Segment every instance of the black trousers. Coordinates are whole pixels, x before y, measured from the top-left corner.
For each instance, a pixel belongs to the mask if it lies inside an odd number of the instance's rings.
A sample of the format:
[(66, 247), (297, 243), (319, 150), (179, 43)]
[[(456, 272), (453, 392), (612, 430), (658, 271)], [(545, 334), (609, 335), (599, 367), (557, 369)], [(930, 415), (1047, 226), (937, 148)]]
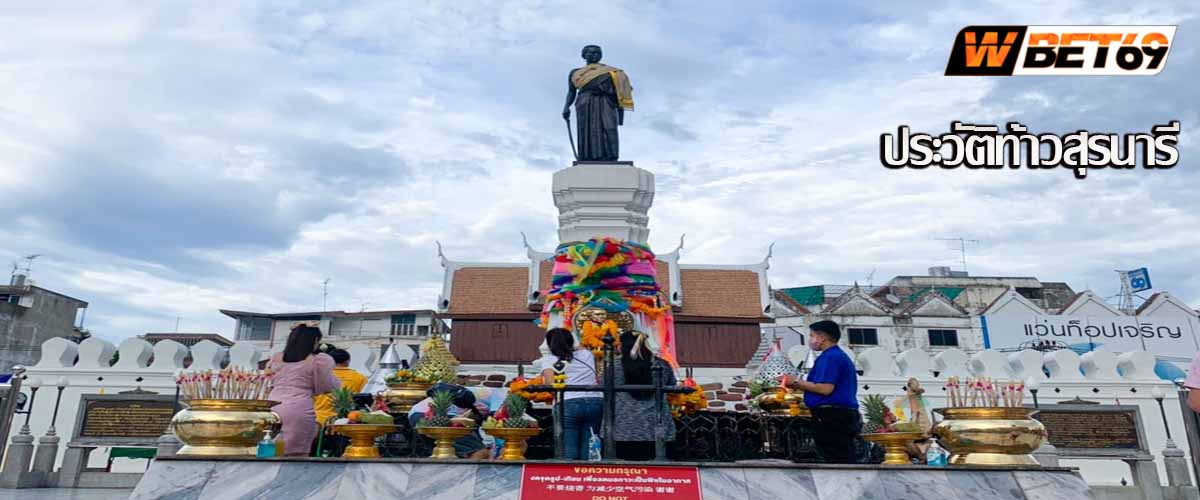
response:
[(640, 441), (617, 441), (615, 448), (616, 455), (619, 460), (635, 461), (650, 461), (654, 459), (655, 455), (655, 442), (651, 441), (646, 442)]
[(812, 428), (814, 443), (819, 454), (826, 463), (847, 464), (856, 463), (855, 450), (855, 438), (860, 434), (862, 425), (861, 415), (857, 409), (831, 406), (819, 406), (811, 409), (813, 420)]

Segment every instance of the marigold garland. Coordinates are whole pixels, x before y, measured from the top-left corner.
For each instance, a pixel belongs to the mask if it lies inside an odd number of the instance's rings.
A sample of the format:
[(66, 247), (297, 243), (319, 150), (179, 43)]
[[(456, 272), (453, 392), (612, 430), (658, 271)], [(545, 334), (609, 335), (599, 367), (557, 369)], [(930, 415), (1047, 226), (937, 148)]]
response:
[(708, 401), (704, 393), (693, 379), (689, 377), (684, 380), (682, 385), (686, 387), (690, 387), (694, 389), (690, 394), (676, 393), (668, 394), (667, 399), (673, 416), (690, 415), (701, 410), (707, 409), (708, 405)]
[(604, 344), (603, 340), (606, 334), (610, 334), (614, 338), (613, 348), (620, 348), (620, 339), (619, 330), (616, 324), (613, 320), (608, 320), (601, 326), (589, 321), (584, 323), (580, 344), (591, 351), (598, 361), (603, 358), (603, 348)]
[(544, 385), (543, 377), (540, 375), (528, 380), (523, 377), (517, 377), (509, 384), (509, 392), (532, 402), (553, 403), (555, 395), (551, 392), (536, 392), (524, 390), (531, 385)]

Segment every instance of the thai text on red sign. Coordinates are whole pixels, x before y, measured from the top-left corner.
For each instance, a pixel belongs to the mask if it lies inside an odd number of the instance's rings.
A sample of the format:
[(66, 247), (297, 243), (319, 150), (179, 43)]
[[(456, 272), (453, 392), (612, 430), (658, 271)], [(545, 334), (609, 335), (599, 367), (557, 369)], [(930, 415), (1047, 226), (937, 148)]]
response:
[(698, 469), (694, 467), (624, 466), (613, 465), (526, 464), (523, 469), (520, 496), (521, 500), (555, 499), (560, 500), (697, 500), (702, 499)]

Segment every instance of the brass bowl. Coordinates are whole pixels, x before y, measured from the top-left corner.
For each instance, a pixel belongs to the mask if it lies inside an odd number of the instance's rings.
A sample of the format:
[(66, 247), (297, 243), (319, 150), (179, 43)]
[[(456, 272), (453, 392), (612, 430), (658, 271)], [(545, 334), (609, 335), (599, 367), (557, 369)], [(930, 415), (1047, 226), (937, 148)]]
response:
[(474, 428), (458, 427), (417, 427), (419, 433), (435, 440), (435, 447), (430, 458), (439, 459), (453, 459), (457, 458), (454, 448), (454, 444), (455, 440), (466, 436), (477, 429)]
[(389, 384), (387, 389), (383, 394), (389, 409), (389, 412), (395, 414), (407, 414), (415, 404), (427, 397), (425, 392), (433, 385), (428, 383), (411, 383)]
[(373, 424), (337, 424), (326, 427), (333, 433), (348, 437), (351, 442), (344, 451), (342, 457), (358, 459), (363, 458), (377, 458), (381, 456), (375, 444), (377, 438), (396, 431), (397, 426), (393, 425)]
[(1031, 453), (1040, 447), (1046, 437), (1045, 426), (1030, 417), (1038, 410), (1021, 407), (963, 407), (959, 408), (942, 408), (933, 410), (945, 418), (933, 427), (932, 433), (937, 436), (939, 443), (951, 453), (948, 463), (956, 465), (1039, 465)]
[(879, 444), (885, 448), (885, 455), (883, 464), (907, 465), (911, 463), (907, 450), (908, 446), (915, 441), (924, 437), (924, 434), (919, 432), (894, 432), (890, 433), (871, 433), (862, 435), (863, 439)]
[(758, 407), (768, 414), (779, 416), (792, 416), (811, 417), (811, 410), (805, 406), (803, 399), (803, 391), (790, 389), (786, 389), (786, 393), (781, 399), (778, 395), (778, 389), (773, 389), (753, 398)]
[(484, 428), (484, 432), (494, 437), (504, 440), (504, 446), (501, 453), (500, 460), (524, 460), (525, 444), (528, 439), (540, 434), (542, 429), (537, 427), (527, 428), (511, 428), (497, 427), (495, 428)]
[(181, 455), (224, 456), (255, 456), (258, 443), (262, 440), (267, 430), (271, 430), (273, 435), (278, 433), (281, 423), (279, 416), (270, 410), (279, 402), (263, 400), (241, 400), (199, 399), (186, 402), (189, 407), (177, 413), (171, 422), (176, 435), (184, 445), (177, 453)]

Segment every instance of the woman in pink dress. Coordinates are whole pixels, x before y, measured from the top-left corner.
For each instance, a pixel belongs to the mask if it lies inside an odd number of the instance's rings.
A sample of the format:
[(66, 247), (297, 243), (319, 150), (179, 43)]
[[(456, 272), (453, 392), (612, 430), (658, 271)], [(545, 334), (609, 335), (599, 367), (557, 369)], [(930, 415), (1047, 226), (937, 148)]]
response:
[(272, 409), (282, 420), (281, 438), (284, 443), (284, 456), (307, 456), (318, 431), (313, 402), (313, 396), (330, 392), (340, 387), (342, 382), (332, 373), (336, 362), (328, 355), (317, 351), (322, 334), (318, 328), (300, 324), (290, 332), (284, 351), (271, 357), (269, 365), (274, 372), (273, 387), (268, 399), (281, 402)]

